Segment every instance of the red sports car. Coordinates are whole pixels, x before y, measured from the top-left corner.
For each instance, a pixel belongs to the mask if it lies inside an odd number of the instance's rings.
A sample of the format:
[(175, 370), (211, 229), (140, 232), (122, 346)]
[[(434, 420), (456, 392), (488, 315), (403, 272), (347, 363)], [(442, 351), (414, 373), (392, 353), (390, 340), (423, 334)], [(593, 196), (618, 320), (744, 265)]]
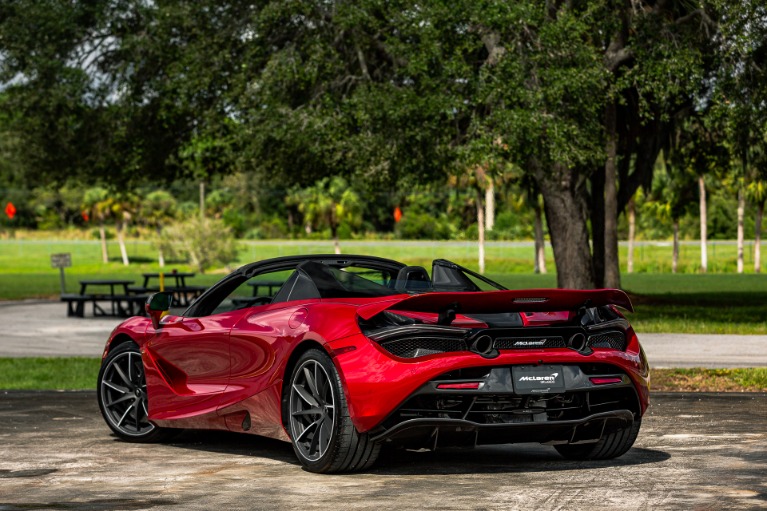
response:
[(634, 444), (648, 401), (648, 364), (634, 331), (617, 308), (633, 309), (622, 290), (511, 290), (447, 260), (434, 260), (431, 275), (423, 268), (376, 257), (319, 255), (272, 259), (243, 266), (206, 291), (182, 315), (168, 315), (170, 296), (161, 292), (150, 297), (146, 306), (150, 318), (134, 317), (117, 326), (106, 344), (98, 384), (98, 403), (108, 426), (123, 440), (148, 442), (165, 440), (180, 428), (218, 429), (262, 435), (291, 442), (301, 464), (312, 472), (362, 471), (373, 465), (383, 443), (413, 448), (528, 442), (550, 444), (567, 459), (605, 459), (620, 456)]

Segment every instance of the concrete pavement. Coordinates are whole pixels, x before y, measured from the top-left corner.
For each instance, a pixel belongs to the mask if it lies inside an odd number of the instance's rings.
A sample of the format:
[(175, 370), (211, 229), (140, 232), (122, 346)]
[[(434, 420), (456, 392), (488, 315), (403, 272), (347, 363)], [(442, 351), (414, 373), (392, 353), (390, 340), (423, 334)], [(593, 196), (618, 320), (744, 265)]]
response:
[(153, 509), (187, 510), (236, 509), (368, 510), (565, 509), (678, 510), (767, 509), (767, 483), (764, 476), (767, 465), (767, 394), (654, 394), (634, 448), (616, 460), (584, 462), (564, 461), (551, 446), (527, 444), (484, 446), (473, 450), (448, 449), (431, 452), (384, 451), (375, 466), (364, 474), (315, 475), (300, 469), (290, 444), (250, 435), (187, 430), (169, 444), (132, 444), (116, 440), (100, 417), (94, 392), (0, 392), (0, 510), (59, 509), (85, 509), (93, 511)]
[[(113, 328), (121, 322), (120, 318), (67, 318), (65, 303), (46, 301), (21, 301), (17, 302), (0, 302), (0, 356), (9, 357), (44, 356), (100, 356), (105, 342)], [(767, 366), (767, 336), (759, 335), (644, 334), (639, 332), (639, 336), (652, 367), (662, 368), (675, 367), (706, 367), (711, 368), (762, 367)]]

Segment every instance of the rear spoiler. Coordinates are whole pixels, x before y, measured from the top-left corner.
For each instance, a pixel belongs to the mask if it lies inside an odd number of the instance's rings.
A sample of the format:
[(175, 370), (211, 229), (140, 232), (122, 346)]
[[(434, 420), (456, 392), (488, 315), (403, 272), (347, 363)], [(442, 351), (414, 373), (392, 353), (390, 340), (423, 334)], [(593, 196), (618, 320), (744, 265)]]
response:
[(532, 289), (524, 290), (474, 292), (442, 292), (428, 293), (391, 299), (359, 307), (357, 314), (363, 319), (368, 320), (379, 313), (389, 309), (419, 312), (439, 312), (450, 308), (459, 313), (544, 312), (565, 311), (576, 311), (582, 307), (594, 307), (608, 305), (614, 305), (633, 312), (633, 307), (629, 298), (625, 292), (615, 289), (588, 290), (552, 289)]

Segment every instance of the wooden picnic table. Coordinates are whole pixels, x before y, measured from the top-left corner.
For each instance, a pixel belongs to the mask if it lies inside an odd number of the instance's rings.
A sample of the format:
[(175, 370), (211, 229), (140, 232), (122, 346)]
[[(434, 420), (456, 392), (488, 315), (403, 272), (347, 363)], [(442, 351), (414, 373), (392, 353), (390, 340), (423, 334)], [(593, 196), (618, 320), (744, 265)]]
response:
[[(143, 313), (143, 304), (147, 298), (144, 294), (130, 294), (129, 287), (135, 281), (120, 279), (91, 279), (87, 280), (80, 280), (80, 294), (62, 294), (60, 299), (68, 304), (68, 316), (84, 317), (86, 303), (92, 303), (94, 316), (120, 316), (125, 317)], [(109, 308), (105, 309), (102, 305), (105, 301), (109, 303)]]
[(266, 296), (273, 297), (275, 288), (278, 290), (281, 288), (285, 281), (265, 280), (259, 280), (257, 281), (250, 281), (246, 284), (253, 287), (253, 297), (261, 296), (258, 292), (259, 288), (263, 287), (268, 289), (268, 292)]
[[(193, 278), (196, 273), (188, 272), (174, 272), (170, 272), (164, 273), (164, 277), (166, 280), (170, 279), (174, 280), (176, 288), (182, 288), (187, 287), (186, 280), (188, 278)], [(160, 273), (143, 273), (142, 275), (144, 279), (143, 286), (144, 288), (148, 288), (151, 279), (159, 279)]]
[[(188, 272), (172, 272), (163, 273), (166, 284), (162, 290), (172, 292), (174, 304), (183, 307), (189, 306), (192, 301), (205, 291), (206, 287), (187, 284), (187, 280), (194, 277), (196, 273)], [(159, 283), (156, 285), (150, 285), (151, 279), (156, 279), (159, 281), (160, 273), (143, 273), (143, 287), (132, 287), (131, 291), (139, 293), (148, 293), (160, 291)]]
[[(95, 280), (80, 280), (80, 295), (87, 295), (86, 291), (88, 287), (109, 287), (110, 289), (109, 295), (115, 296), (115, 286), (122, 286), (124, 295), (128, 295), (128, 287), (135, 282), (132, 280), (122, 280), (100, 279)], [(106, 293), (90, 293), (93, 294), (99, 294), (103, 295)]]

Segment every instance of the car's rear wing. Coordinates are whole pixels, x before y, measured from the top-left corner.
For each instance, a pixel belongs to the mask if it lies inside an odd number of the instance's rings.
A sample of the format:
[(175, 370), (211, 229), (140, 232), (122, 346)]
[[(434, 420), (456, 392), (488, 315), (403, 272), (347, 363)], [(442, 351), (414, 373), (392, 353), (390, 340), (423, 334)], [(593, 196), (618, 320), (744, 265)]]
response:
[(440, 312), (451, 308), (457, 312), (471, 314), (513, 312), (535, 312), (576, 311), (583, 307), (595, 307), (607, 305), (614, 305), (633, 312), (633, 307), (629, 298), (625, 292), (615, 289), (587, 290), (552, 289), (533, 289), (527, 290), (492, 291), (480, 292), (439, 292), (400, 297), (382, 301), (360, 307), (357, 313), (361, 318), (367, 320), (385, 310), (398, 310), (418, 312)]

